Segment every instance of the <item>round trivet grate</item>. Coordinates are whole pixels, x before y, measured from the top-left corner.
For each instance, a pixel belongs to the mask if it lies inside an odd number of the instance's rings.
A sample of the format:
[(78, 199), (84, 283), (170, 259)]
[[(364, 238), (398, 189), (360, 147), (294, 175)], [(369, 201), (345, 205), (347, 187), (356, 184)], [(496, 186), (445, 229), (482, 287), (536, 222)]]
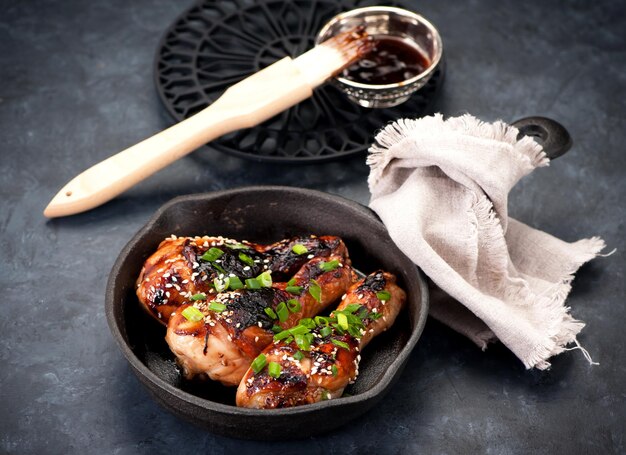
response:
[[(360, 7), (375, 5), (376, 1), (342, 0), (226, 0), (218, 1), (206, 0), (197, 3), (177, 19), (164, 34), (156, 56), (155, 73), (157, 89), (168, 111), (178, 121), (188, 118), (216, 100), (227, 87), (286, 56), (297, 57), (313, 46), (315, 36), (324, 23), (340, 12)], [(402, 117), (417, 117), (428, 109), (443, 81), (443, 67), (441, 64), (430, 81), (406, 103), (390, 109), (365, 109), (351, 102), (331, 84), (316, 89), (312, 97), (256, 127), (235, 132), (211, 142), (210, 148), (242, 157), (262, 161), (299, 162), (320, 162), (348, 156), (366, 151), (372, 142), (375, 132), (390, 121)], [(392, 6), (403, 6), (393, 2)]]

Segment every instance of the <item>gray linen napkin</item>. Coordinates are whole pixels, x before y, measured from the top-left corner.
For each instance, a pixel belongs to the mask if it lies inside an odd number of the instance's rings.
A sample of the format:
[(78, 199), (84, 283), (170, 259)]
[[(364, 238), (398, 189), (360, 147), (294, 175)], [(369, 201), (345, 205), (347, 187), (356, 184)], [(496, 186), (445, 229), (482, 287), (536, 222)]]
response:
[(549, 358), (564, 351), (570, 342), (590, 360), (575, 338), (585, 324), (573, 318), (564, 304), (575, 272), (583, 263), (595, 257), (605, 246), (604, 241), (597, 237), (568, 243), (507, 217), (507, 194), (521, 178), (540, 166), (547, 166), (549, 161), (539, 145), (528, 136), (517, 141), (518, 130), (502, 122), (484, 123), (469, 115), (445, 120), (440, 114), (416, 120), (400, 120), (389, 125), (378, 134), (367, 159), (371, 169), (368, 181), (371, 193), (370, 207), (379, 215), (397, 246), (421, 268), (440, 289), (434, 289), (431, 298), (431, 315), (467, 336), (484, 349), (488, 342), (499, 339), (529, 368), (544, 369), (550, 367)]

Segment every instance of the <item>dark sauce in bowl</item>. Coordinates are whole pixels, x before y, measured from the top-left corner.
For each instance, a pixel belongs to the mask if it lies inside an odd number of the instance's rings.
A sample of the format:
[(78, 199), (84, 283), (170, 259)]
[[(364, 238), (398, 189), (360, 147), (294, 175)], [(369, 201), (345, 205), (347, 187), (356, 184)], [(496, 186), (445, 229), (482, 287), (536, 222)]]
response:
[(352, 65), (342, 71), (341, 76), (354, 82), (372, 85), (384, 85), (398, 83), (412, 78), (420, 74), (430, 66), (431, 62), (417, 46), (399, 37), (381, 35), (372, 37), (374, 45), (371, 51)]

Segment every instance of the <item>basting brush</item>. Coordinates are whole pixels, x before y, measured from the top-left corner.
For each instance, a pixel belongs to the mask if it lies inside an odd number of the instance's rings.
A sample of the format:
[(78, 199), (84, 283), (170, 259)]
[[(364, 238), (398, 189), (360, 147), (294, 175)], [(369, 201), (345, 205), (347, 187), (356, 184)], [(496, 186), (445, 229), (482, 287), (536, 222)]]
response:
[(227, 89), (222, 96), (208, 107), (187, 119), (89, 168), (66, 184), (55, 196), (42, 213), (49, 218), (71, 215), (92, 209), (110, 200), (161, 169), (205, 144), (223, 135), (240, 129), (252, 127), (291, 107), (312, 95), (313, 89), (370, 51), (373, 43), (362, 27), (334, 36), (295, 59), (287, 57), (250, 76)]

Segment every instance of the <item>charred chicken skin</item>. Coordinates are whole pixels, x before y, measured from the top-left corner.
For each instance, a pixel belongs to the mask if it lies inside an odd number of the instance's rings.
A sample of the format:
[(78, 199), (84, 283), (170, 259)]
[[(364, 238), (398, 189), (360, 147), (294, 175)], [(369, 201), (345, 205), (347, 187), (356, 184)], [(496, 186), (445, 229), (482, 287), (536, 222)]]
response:
[[(268, 254), (260, 264), (267, 264), (272, 276), (287, 277), (298, 264), (300, 268), (290, 281), (266, 283), (266, 287), (256, 289), (247, 287), (215, 293), (206, 293), (193, 303), (184, 303), (172, 313), (167, 326), (166, 340), (183, 371), (184, 377), (207, 376), (226, 385), (238, 385), (253, 359), (272, 342), (275, 332), (286, 330), (298, 324), (299, 319), (313, 317), (342, 296), (355, 280), (354, 272), (347, 263), (345, 248), (338, 238), (309, 237), (305, 239), (291, 240), (284, 244), (279, 242), (279, 248), (268, 248), (261, 254)], [(299, 254), (307, 260), (301, 266), (286, 250), (292, 251), (291, 244), (307, 245), (307, 253)], [(325, 255), (330, 251), (342, 253), (339, 255)], [(317, 257), (307, 258), (315, 252)]]
[(255, 277), (267, 270), (271, 271), (274, 281), (287, 281), (307, 262), (314, 258), (325, 258), (338, 255), (343, 264), (350, 265), (346, 247), (339, 237), (331, 236), (308, 236), (296, 237), (265, 245), (248, 242), (240, 242), (222, 237), (172, 237), (162, 241), (156, 252), (146, 260), (138, 278), (136, 293), (144, 309), (162, 323), (166, 325), (172, 313), (181, 305), (190, 304), (193, 296), (199, 294), (214, 295), (218, 293), (215, 280), (224, 280), (228, 277), (236, 277), (241, 281)]
[(237, 406), (255, 408), (282, 408), (312, 403), (341, 396), (345, 387), (357, 378), (361, 351), (373, 337), (384, 331), (393, 324), (406, 299), (406, 294), (396, 283), (395, 275), (379, 271), (352, 285), (330, 318), (319, 317), (301, 320), (299, 325), (276, 334), (272, 343), (252, 363), (239, 386), (236, 398)]

